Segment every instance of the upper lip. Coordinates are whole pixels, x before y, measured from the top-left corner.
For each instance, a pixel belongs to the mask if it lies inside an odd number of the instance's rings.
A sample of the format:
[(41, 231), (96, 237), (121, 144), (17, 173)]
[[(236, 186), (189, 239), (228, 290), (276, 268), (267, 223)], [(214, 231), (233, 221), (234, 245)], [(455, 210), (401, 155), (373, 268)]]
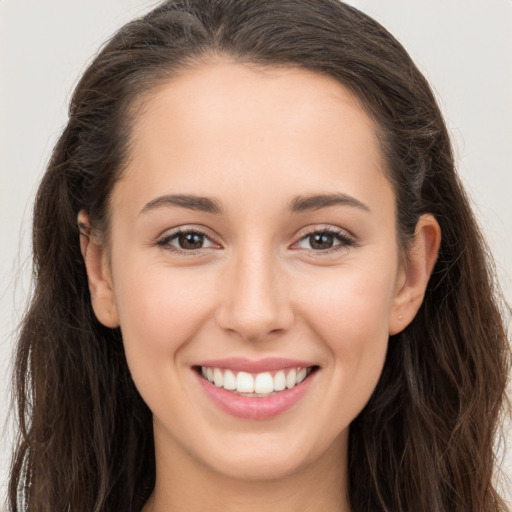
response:
[(285, 358), (278, 358), (274, 357), (261, 359), (257, 360), (253, 360), (246, 358), (230, 357), (232, 358), (225, 358), (198, 362), (195, 366), (202, 366), (215, 368), (228, 369), (236, 371), (242, 371), (250, 373), (258, 373), (279, 370), (287, 368), (307, 368), (313, 366), (317, 366), (313, 363), (308, 361)]

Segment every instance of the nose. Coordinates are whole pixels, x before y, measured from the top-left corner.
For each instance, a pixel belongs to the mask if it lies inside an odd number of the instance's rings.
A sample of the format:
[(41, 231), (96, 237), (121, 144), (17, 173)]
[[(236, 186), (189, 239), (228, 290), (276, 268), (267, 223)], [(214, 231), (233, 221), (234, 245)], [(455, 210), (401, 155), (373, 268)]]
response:
[(236, 334), (247, 341), (260, 341), (286, 331), (291, 327), (294, 319), (293, 309), (287, 292), (286, 279), (285, 275), (280, 268), (276, 257), (261, 250), (248, 250), (230, 262), (223, 283), (222, 298), (218, 308), (216, 317), (218, 325), (223, 329)]

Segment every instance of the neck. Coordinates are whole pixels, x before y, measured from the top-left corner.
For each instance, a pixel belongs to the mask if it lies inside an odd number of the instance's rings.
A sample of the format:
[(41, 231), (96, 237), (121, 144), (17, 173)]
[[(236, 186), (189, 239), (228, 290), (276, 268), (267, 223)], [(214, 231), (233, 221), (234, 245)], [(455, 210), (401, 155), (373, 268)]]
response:
[(230, 477), (213, 470), (194, 459), (188, 453), (172, 449), (172, 454), (157, 448), (156, 484), (155, 489), (143, 512), (162, 512), (170, 510), (193, 512), (208, 510), (212, 512), (238, 512), (242, 510), (254, 512), (266, 512), (277, 509), (281, 512), (349, 512), (346, 471), (347, 465), (346, 440), (340, 439), (324, 454), (318, 459), (310, 462), (290, 474), (264, 480), (249, 480)]

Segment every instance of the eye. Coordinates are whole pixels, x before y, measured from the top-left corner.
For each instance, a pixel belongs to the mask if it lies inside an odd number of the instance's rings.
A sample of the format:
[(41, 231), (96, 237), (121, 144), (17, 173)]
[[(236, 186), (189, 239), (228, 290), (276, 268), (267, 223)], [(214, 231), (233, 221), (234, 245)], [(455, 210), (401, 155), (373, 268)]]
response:
[(218, 248), (219, 246), (212, 241), (207, 234), (195, 229), (180, 229), (178, 230), (166, 235), (156, 243), (157, 245), (167, 250), (168, 250), (180, 253), (192, 253), (198, 250), (208, 248)]
[(355, 245), (355, 241), (347, 235), (344, 232), (332, 229), (324, 229), (311, 232), (301, 238), (294, 246), (294, 248), (304, 249), (316, 252), (330, 252)]

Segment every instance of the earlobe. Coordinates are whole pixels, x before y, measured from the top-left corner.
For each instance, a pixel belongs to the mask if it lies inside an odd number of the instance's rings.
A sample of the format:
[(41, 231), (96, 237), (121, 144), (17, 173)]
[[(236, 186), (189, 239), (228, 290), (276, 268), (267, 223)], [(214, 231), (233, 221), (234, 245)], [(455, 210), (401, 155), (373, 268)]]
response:
[(389, 318), (389, 334), (393, 335), (399, 333), (413, 320), (423, 301), (428, 282), (436, 261), (441, 241), (441, 230), (434, 216), (426, 213), (418, 221), (415, 232), (414, 240), (407, 252), (407, 259), (401, 272)]
[(87, 213), (83, 210), (79, 212), (77, 221), (80, 233), (80, 246), (82, 255), (86, 268), (93, 309), (97, 318), (103, 325), (113, 328), (119, 326), (119, 321), (113, 288), (110, 269), (106, 251), (105, 245), (94, 236)]

